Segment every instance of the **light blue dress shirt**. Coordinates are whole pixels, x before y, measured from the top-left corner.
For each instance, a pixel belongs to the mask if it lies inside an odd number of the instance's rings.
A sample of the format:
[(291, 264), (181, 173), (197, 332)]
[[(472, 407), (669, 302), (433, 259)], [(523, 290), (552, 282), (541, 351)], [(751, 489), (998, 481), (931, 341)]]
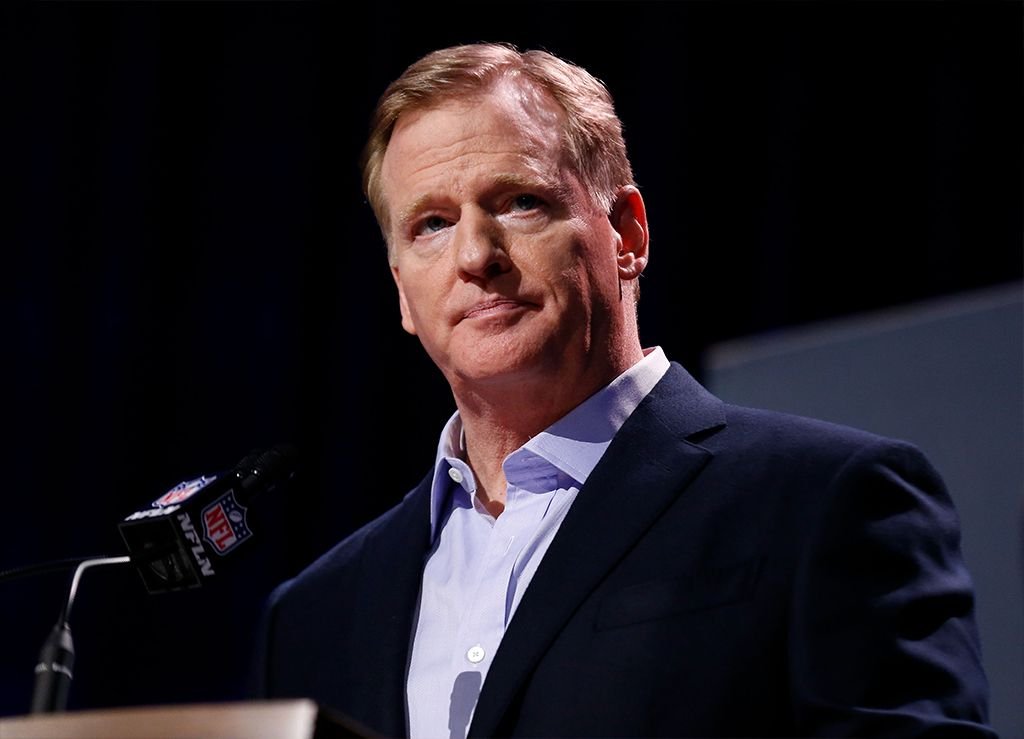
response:
[(623, 423), (666, 372), (670, 364), (660, 347), (645, 351), (645, 358), (504, 459), (503, 468), (507, 482), (505, 510), (495, 519), (476, 498), (476, 485), (472, 470), (466, 465), (461, 420), (457, 411), (446, 424), (438, 446), (431, 495), (431, 525), (433, 548), (425, 565), (407, 681), (407, 707), (411, 737), (429, 739), (465, 739), (485, 676), (514, 612), (573, 501)]

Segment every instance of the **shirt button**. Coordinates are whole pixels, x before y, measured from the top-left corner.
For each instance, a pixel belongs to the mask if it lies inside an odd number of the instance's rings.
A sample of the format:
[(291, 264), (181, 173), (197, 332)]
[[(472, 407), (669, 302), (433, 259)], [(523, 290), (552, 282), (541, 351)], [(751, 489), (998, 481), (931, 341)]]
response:
[(485, 656), (485, 652), (482, 646), (476, 645), (467, 650), (466, 656), (470, 663), (476, 664), (482, 661)]
[(463, 476), (461, 472), (457, 469), (453, 468), (449, 468), (448, 473), (449, 477), (457, 484), (461, 484), (463, 480)]

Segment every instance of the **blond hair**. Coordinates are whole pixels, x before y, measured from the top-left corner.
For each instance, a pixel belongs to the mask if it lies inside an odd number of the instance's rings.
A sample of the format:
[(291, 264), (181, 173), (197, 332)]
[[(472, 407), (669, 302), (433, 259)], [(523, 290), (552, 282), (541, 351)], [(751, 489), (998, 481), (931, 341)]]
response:
[(615, 112), (612, 98), (603, 83), (584, 69), (545, 51), (533, 50), (521, 52), (510, 44), (480, 43), (451, 47), (431, 52), (414, 63), (384, 91), (373, 113), (370, 134), (362, 156), (363, 189), (387, 241), (389, 216), (381, 185), (381, 167), (395, 124), (404, 113), (435, 107), (456, 99), (483, 93), (503, 78), (518, 76), (550, 95), (565, 112), (562, 135), (566, 163), (606, 212), (610, 211), (620, 187), (635, 184), (622, 133), (622, 124)]

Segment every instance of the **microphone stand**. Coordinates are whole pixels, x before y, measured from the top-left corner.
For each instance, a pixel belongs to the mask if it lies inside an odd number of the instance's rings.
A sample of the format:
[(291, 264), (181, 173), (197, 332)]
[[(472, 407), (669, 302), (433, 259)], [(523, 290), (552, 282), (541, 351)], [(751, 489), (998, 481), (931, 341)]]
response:
[(70, 614), (81, 578), (86, 569), (97, 566), (127, 564), (132, 560), (129, 556), (85, 559), (79, 563), (73, 576), (67, 599), (56, 623), (41, 650), (38, 663), (35, 668), (35, 680), (30, 713), (44, 713), (63, 712), (66, 708), (70, 683), (73, 676), (74, 650), (69, 623)]

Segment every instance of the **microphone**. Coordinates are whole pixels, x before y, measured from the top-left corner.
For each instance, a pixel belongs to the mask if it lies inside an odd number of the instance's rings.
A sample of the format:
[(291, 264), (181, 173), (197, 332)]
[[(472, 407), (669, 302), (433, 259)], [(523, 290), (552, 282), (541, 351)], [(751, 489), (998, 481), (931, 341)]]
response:
[(86, 569), (97, 566), (134, 564), (150, 594), (198, 587), (217, 575), (224, 558), (254, 535), (246, 518), (247, 506), (258, 494), (280, 487), (295, 475), (296, 453), (291, 445), (279, 445), (265, 451), (250, 453), (230, 471), (181, 482), (156, 499), (152, 504), (129, 515), (117, 525), (130, 555), (66, 560), (0, 571), (0, 581), (77, 565), (65, 604), (40, 653), (32, 699), (32, 714), (65, 711), (75, 655), (69, 622), (71, 611), (81, 578)]
[(43, 646), (35, 670), (35, 679), (31, 707), (32, 714), (65, 711), (71, 681), (75, 655), (69, 620), (81, 577), (86, 569), (97, 566), (127, 564), (131, 559), (126, 556), (103, 558), (93, 558), (82, 560), (77, 566), (63, 610)]
[(145, 508), (135, 511), (117, 525), (132, 560), (150, 594), (199, 587), (214, 580), (228, 557), (253, 536), (247, 517), (247, 505), (258, 495), (281, 486), (293, 477), (296, 467), (296, 452), (290, 445), (278, 445), (268, 450), (251, 452), (232, 469), (226, 472), (184, 481), (173, 487)]

